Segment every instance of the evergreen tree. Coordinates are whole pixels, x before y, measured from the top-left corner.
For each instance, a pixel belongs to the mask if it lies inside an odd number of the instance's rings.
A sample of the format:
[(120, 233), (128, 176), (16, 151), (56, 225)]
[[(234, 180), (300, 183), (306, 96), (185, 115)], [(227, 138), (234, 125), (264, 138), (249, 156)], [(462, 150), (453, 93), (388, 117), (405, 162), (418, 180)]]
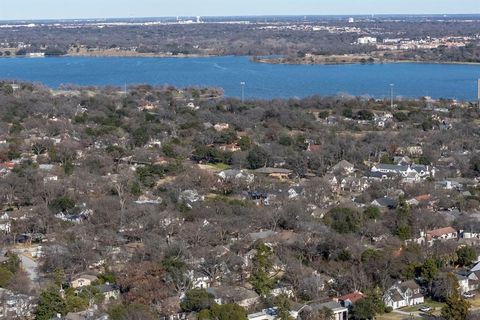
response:
[(65, 315), (67, 310), (66, 304), (64, 300), (55, 286), (51, 286), (44, 290), (40, 295), (38, 305), (35, 314), (37, 320), (49, 320), (53, 318), (58, 314)]
[(461, 296), (459, 292), (459, 286), (456, 278), (454, 274), (450, 273), (448, 276), (448, 281), (452, 284), (454, 289), (450, 295), (447, 298), (445, 306), (441, 309), (441, 315), (444, 319), (449, 320), (466, 320), (469, 314), (470, 303)]

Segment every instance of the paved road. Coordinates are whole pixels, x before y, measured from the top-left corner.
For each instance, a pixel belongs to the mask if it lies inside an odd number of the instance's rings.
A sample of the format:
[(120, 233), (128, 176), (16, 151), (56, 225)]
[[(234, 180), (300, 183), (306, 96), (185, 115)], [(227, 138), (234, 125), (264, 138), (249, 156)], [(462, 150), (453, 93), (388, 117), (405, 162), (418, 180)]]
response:
[(33, 260), (29, 257), (22, 254), (19, 254), (19, 258), (21, 259), (23, 267), (27, 273), (31, 281), (34, 286), (37, 285), (38, 281), (38, 275), (37, 271), (38, 263)]
[(393, 310), (394, 313), (396, 313), (408, 316), (413, 316), (415, 318), (422, 318), (422, 316), (420, 316), (419, 312), (406, 312), (399, 310)]

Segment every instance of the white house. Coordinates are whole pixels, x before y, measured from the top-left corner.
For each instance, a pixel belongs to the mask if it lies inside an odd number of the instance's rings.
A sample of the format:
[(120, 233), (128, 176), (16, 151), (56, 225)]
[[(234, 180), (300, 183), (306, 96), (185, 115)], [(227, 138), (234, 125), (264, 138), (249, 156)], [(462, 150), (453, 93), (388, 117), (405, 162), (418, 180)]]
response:
[(420, 237), (412, 241), (422, 245), (427, 243), (430, 247), (436, 241), (441, 241), (454, 240), (458, 239), (459, 234), (457, 230), (451, 227), (443, 228), (432, 230), (426, 232), (422, 231), (420, 233)]
[(404, 182), (418, 182), (427, 178), (435, 176), (435, 169), (428, 166), (415, 164), (411, 165), (403, 165), (381, 164), (377, 164), (371, 168), (371, 173), (392, 174), (399, 176), (403, 179)]
[(383, 300), (386, 306), (395, 309), (397, 309), (408, 306), (412, 306), (424, 303), (424, 296), (420, 293), (420, 288), (416, 282), (411, 280), (404, 282), (399, 282), (395, 284), (386, 291), (383, 297)]
[(376, 44), (377, 42), (377, 38), (375, 37), (371, 37), (365, 36), (367, 37), (362, 37), (357, 39), (357, 43), (360, 44)]

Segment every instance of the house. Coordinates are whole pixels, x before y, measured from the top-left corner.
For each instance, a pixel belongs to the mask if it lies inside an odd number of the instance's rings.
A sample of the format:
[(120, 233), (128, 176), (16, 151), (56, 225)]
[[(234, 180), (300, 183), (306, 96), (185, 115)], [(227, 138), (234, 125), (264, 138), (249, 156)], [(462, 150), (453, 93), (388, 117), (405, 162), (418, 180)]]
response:
[(212, 127), (218, 132), (222, 132), (228, 130), (230, 126), (229, 125), (228, 123), (218, 123), (220, 124), (216, 124)]
[(397, 153), (402, 154), (404, 154), (415, 157), (423, 155), (423, 150), (421, 146), (410, 146), (406, 147), (401, 147), (397, 148)]
[(4, 213), (4, 214), (0, 216), (0, 232), (6, 233), (10, 233), (11, 229), (11, 225), (10, 216), (7, 214), (9, 213)]
[(383, 297), (383, 300), (386, 306), (394, 309), (398, 309), (407, 306), (412, 306), (424, 303), (424, 297), (421, 293), (421, 288), (414, 280), (410, 280), (405, 282), (399, 282), (395, 284), (386, 291)]
[(426, 232), (422, 231), (420, 233), (420, 237), (412, 241), (422, 245), (427, 244), (430, 246), (433, 245), (434, 241), (441, 241), (454, 240), (458, 239), (459, 233), (457, 230), (451, 227), (443, 228), (432, 230)]
[(208, 276), (199, 272), (191, 270), (190, 272), (189, 270), (188, 276), (190, 279), (192, 284), (192, 288), (197, 289), (204, 289), (210, 287), (210, 282), (209, 284), (210, 279)]
[(239, 144), (235, 143), (231, 144), (229, 144), (219, 145), (218, 148), (220, 150), (226, 152), (234, 152), (241, 151), (241, 148)]
[(142, 195), (134, 202), (137, 204), (161, 204), (163, 201), (164, 200), (160, 197), (155, 197), (151, 195)]
[(292, 174), (292, 171), (288, 169), (277, 168), (263, 167), (265, 168), (260, 168), (255, 170), (254, 173), (258, 174), (267, 175), (270, 177), (282, 180), (289, 179), (291, 174)]
[(362, 192), (369, 188), (370, 184), (367, 177), (358, 178), (353, 176), (349, 176), (342, 179), (339, 185), (339, 189), (342, 191), (355, 192)]
[(470, 279), (466, 276), (461, 274), (455, 274), (456, 278), (458, 282), (459, 288), (460, 293), (464, 293), (470, 291), (469, 280)]
[(284, 295), (290, 298), (293, 298), (294, 296), (294, 291), (292, 286), (280, 283), (277, 286), (270, 291), (270, 294), (275, 297), (280, 295)]
[(76, 223), (80, 223), (84, 221), (89, 219), (92, 215), (93, 214), (93, 210), (89, 209), (84, 209), (79, 212), (80, 213), (75, 213), (61, 212), (56, 214), (55, 217), (59, 219), (67, 222)]
[(187, 103), (186, 107), (193, 110), (198, 110), (201, 108), (198, 106), (194, 106), (196, 105), (192, 102), (188, 102), (190, 103)]
[(204, 201), (205, 197), (199, 194), (197, 190), (193, 189), (188, 189), (181, 192), (178, 198), (179, 202), (181, 202), (185, 203), (188, 207), (192, 208), (194, 204), (200, 202)]
[(321, 145), (313, 143), (314, 142), (308, 141), (307, 152), (314, 153), (319, 153), (321, 150)]
[(463, 292), (465, 292), (474, 291), (479, 289), (480, 287), (480, 271), (473, 271), (469, 272), (467, 276), (468, 280), (468, 287), (463, 286), (465, 287), (462, 288), (467, 290)]
[(223, 181), (236, 181), (234, 180), (240, 181), (244, 181), (248, 184), (249, 184), (253, 183), (254, 179), (254, 175), (244, 170), (233, 169), (230, 169), (222, 171), (221, 172), (217, 174)]
[(308, 309), (315, 312), (322, 311), (325, 309), (330, 309), (333, 314), (331, 318), (331, 320), (347, 320), (348, 318), (348, 312), (349, 314), (348, 308), (344, 307), (338, 302), (331, 300), (329, 301), (323, 301), (310, 303), (308, 306)]
[(336, 173), (348, 175), (353, 173), (355, 169), (353, 164), (345, 160), (343, 160), (341, 161), (331, 168), (331, 172)]
[(376, 199), (373, 201), (371, 203), (372, 206), (375, 206), (379, 208), (394, 209), (396, 208), (397, 204), (397, 202), (393, 199), (389, 197), (385, 196), (386, 197)]
[(252, 307), (260, 301), (260, 297), (257, 293), (252, 290), (237, 286), (222, 286), (218, 287), (211, 287), (206, 290), (213, 295), (216, 303), (221, 304), (225, 304), (234, 303), (248, 309)]
[[(271, 308), (265, 309), (260, 312), (249, 314), (247, 315), (247, 319), (250, 320), (274, 320), (278, 319), (278, 308), (275, 307)], [(296, 305), (292, 307), (289, 313), (291, 319), (297, 319), (299, 314), (299, 310), (306, 306), (301, 304), (299, 309)]]
[(365, 298), (367, 297), (360, 291), (356, 291), (351, 293), (335, 298), (336, 301), (340, 302), (342, 306), (351, 309), (356, 302)]
[(95, 288), (100, 291), (99, 292), (103, 294), (105, 300), (116, 300), (118, 299), (120, 295), (120, 291), (118, 286), (114, 284), (111, 284), (107, 282), (107, 283), (100, 285), (95, 286)]
[(92, 283), (98, 279), (96, 276), (92, 275), (83, 275), (76, 277), (70, 282), (70, 286), (73, 288), (79, 288), (88, 286), (92, 285)]
[(413, 165), (404, 165), (382, 164), (377, 164), (371, 168), (371, 173), (393, 174), (397, 175), (403, 178), (405, 182), (418, 182), (424, 179), (435, 176), (435, 169), (428, 166), (415, 164)]
[(447, 227), (445, 228), (437, 229), (429, 231), (427, 231), (427, 238), (429, 241), (442, 240), (453, 240), (458, 238), (458, 234), (457, 230), (451, 227)]
[(305, 194), (305, 190), (303, 187), (299, 186), (293, 186), (287, 191), (288, 193), (288, 199), (292, 200), (296, 200), (297, 199), (301, 196), (304, 196)]
[(400, 165), (407, 166), (411, 164), (412, 162), (412, 160), (407, 156), (395, 156), (393, 160), (394, 164), (396, 165)]
[(426, 194), (424, 195), (420, 195), (410, 199), (405, 202), (411, 206), (419, 206), (423, 204), (427, 204), (432, 200), (432, 196), (430, 194)]

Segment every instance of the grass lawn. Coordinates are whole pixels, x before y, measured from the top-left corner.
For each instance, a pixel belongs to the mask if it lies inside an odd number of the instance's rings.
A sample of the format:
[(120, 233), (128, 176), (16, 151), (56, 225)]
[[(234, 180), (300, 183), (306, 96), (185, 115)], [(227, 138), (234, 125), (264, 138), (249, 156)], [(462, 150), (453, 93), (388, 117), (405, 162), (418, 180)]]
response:
[(392, 313), (385, 314), (376, 316), (375, 319), (378, 320), (401, 320), (408, 319), (408, 316), (392, 312)]
[(402, 308), (399, 310), (406, 312), (417, 312), (421, 306), (428, 306), (432, 308), (434, 310), (432, 311), (437, 311), (441, 309), (444, 305), (444, 303), (437, 302), (430, 299), (426, 299), (425, 301), (426, 302), (422, 304), (409, 307)]
[(208, 170), (221, 171), (229, 169), (231, 166), (228, 165), (223, 163), (218, 163), (214, 164), (203, 164), (198, 166), (202, 169)]
[(472, 308), (479, 309), (480, 307), (480, 296), (476, 295), (478, 296), (476, 296), (472, 299), (468, 299), (466, 300), (470, 303)]

